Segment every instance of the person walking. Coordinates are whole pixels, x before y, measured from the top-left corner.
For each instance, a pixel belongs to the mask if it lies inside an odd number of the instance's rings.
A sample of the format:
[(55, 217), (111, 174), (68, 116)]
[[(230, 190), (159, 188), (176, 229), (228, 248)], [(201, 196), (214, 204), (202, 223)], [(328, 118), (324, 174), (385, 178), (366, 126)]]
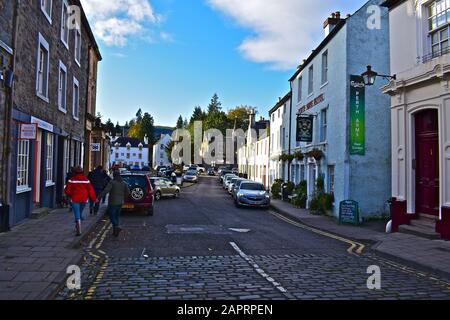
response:
[(108, 210), (110, 220), (113, 226), (113, 236), (118, 237), (122, 229), (120, 227), (120, 216), (123, 204), (130, 193), (129, 187), (127, 183), (123, 181), (119, 171), (114, 171), (113, 176), (113, 180), (109, 182), (107, 186), (99, 196), (97, 202), (109, 193)]
[(80, 167), (76, 167), (74, 170), (74, 175), (68, 182), (65, 188), (65, 194), (71, 199), (73, 212), (74, 213), (76, 228), (76, 235), (79, 236), (81, 235), (81, 220), (84, 209), (88, 200), (89, 199), (95, 203), (97, 199), (94, 190), (90, 182), (87, 178), (83, 173), (83, 169)]
[[(107, 171), (108, 170), (103, 170), (103, 174), (105, 179), (105, 184), (103, 188), (103, 191), (112, 179), (111, 178)], [(102, 199), (102, 204), (105, 204), (106, 202), (106, 197), (105, 195)]]
[[(97, 197), (104, 189), (106, 185), (106, 178), (103, 172), (103, 167), (99, 165), (96, 169), (89, 173), (88, 178), (92, 185), (94, 189), (96, 196)], [(90, 201), (90, 213), (91, 215), (95, 214), (96, 215), (97, 214), (99, 210), (100, 204), (99, 202), (96, 203), (92, 201)]]

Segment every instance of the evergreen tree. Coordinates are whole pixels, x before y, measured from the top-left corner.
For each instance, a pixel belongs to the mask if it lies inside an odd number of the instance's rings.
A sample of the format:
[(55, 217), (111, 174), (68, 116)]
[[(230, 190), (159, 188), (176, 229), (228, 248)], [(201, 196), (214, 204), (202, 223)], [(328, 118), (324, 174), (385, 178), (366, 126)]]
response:
[(220, 112), (222, 109), (221, 105), (222, 105), (217, 94), (214, 94), (209, 105), (208, 104), (207, 113), (208, 115), (212, 115), (211, 114)]
[(206, 117), (205, 113), (202, 110), (200, 106), (198, 106), (194, 108), (193, 114), (191, 117), (189, 124), (191, 125), (196, 121), (203, 121)]
[(176, 128), (178, 129), (182, 129), (184, 125), (183, 119), (181, 115), (180, 115), (177, 121), (177, 123)]

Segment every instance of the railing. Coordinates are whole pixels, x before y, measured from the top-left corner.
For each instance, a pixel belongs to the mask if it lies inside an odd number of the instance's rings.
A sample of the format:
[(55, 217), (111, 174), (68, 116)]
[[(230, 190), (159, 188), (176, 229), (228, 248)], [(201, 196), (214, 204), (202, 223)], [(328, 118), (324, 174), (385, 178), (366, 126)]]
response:
[(433, 59), (444, 55), (450, 53), (450, 47), (445, 47), (447, 48), (440, 49), (437, 51), (423, 56), (422, 58), (422, 62), (425, 63)]

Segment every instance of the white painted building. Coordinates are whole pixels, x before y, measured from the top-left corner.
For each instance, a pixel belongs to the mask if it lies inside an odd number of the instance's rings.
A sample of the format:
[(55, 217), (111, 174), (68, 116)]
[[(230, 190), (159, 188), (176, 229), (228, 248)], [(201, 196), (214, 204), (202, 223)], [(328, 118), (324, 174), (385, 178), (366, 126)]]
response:
[(141, 169), (145, 167), (149, 167), (149, 148), (146, 141), (142, 142), (138, 139), (132, 138), (120, 137), (112, 141), (110, 162), (111, 166), (129, 167), (138, 167)]
[(256, 122), (255, 119), (255, 113), (254, 111), (250, 113), (249, 127), (247, 132), (246, 145), (238, 149), (238, 162), (239, 172), (248, 176), (248, 179), (263, 183), (268, 188), (270, 187), (269, 182), (269, 165), (270, 139), (267, 133), (270, 125), (270, 121), (262, 119)]
[(269, 111), (270, 125), (270, 147), (269, 154), (270, 152), (269, 167), (269, 185), (271, 186), (276, 179), (280, 179), (287, 181), (289, 177), (288, 176), (287, 165), (280, 160), (281, 155), (289, 152), (289, 126), (291, 98), (292, 95), (290, 91), (285, 97), (281, 98), (277, 104)]
[(383, 88), (391, 97), (392, 135), (392, 187), (394, 232), (402, 225), (406, 225), (426, 217), (437, 222), (435, 230), (445, 239), (450, 239), (450, 60), (449, 34), (450, 30), (450, 0), (437, 1), (389, 0), (383, 4), (389, 8), (390, 22), (390, 39), (391, 73), (396, 75), (396, 79)]
[(172, 165), (167, 154), (166, 149), (169, 144), (172, 140), (170, 135), (162, 135), (160, 140), (153, 146), (153, 158), (152, 160), (153, 168), (155, 168), (159, 166), (170, 166)]

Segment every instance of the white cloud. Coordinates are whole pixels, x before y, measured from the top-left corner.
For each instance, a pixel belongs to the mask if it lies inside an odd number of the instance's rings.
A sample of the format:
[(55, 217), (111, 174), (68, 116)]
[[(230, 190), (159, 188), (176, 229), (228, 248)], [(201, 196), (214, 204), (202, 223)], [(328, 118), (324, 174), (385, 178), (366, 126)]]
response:
[(276, 69), (289, 69), (297, 66), (301, 60), (309, 55), (310, 51), (317, 42), (317, 33), (326, 17), (332, 12), (331, 7), (337, 4), (329, 0), (323, 1), (309, 0), (207, 0), (210, 6), (230, 17), (240, 25), (251, 30), (255, 34), (244, 40), (238, 48), (247, 59), (260, 63), (267, 63)]
[(112, 46), (118, 46), (122, 47), (127, 45), (129, 38), (137, 36), (144, 37), (147, 30), (150, 25), (156, 25), (162, 21), (162, 17), (156, 13), (148, 0), (81, 0), (84, 9), (91, 22), (94, 34), (107, 45)]

